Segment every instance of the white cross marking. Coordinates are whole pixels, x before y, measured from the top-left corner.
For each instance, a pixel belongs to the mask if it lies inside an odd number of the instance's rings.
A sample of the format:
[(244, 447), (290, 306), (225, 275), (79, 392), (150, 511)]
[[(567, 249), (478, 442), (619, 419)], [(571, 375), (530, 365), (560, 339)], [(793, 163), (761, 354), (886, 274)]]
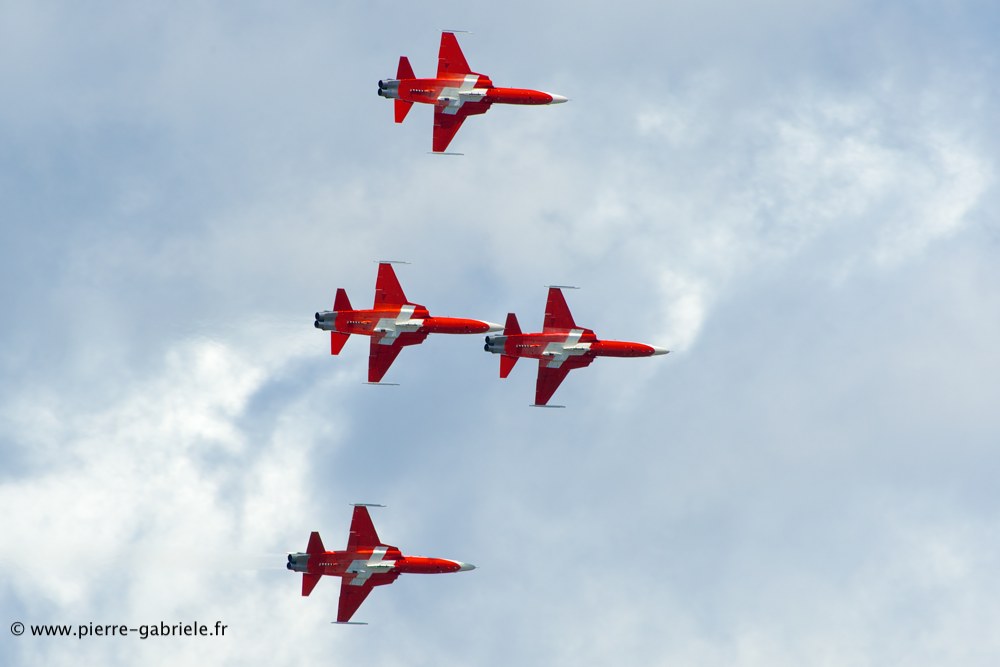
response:
[(346, 571), (356, 575), (348, 584), (354, 586), (361, 586), (376, 572), (384, 572), (392, 569), (395, 565), (395, 561), (384, 561), (383, 559), (387, 551), (387, 547), (376, 547), (369, 559), (360, 559), (352, 561)]
[(567, 336), (566, 340), (561, 342), (551, 342), (546, 345), (543, 355), (548, 359), (545, 367), (554, 368), (559, 368), (570, 356), (580, 356), (586, 353), (591, 347), (591, 343), (579, 343), (581, 337), (584, 332), (584, 329), (572, 329)]
[(447, 87), (443, 88), (437, 100), (447, 103), (442, 113), (453, 115), (457, 114), (462, 105), (467, 101), (477, 101), (486, 95), (486, 89), (476, 89), (475, 86), (479, 79), (479, 76), (474, 74), (467, 74), (464, 78), (461, 84), (457, 87)]
[(405, 332), (418, 330), (423, 323), (423, 319), (411, 319), (416, 307), (412, 305), (403, 305), (395, 318), (380, 318), (375, 325), (375, 332), (383, 334), (378, 343), (384, 345), (392, 345), (401, 333)]

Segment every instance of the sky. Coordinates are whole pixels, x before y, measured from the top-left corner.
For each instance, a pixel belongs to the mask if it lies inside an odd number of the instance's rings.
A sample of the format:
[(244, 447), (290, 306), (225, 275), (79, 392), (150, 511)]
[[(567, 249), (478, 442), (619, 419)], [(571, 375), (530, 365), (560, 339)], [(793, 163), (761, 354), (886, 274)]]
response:
[[(1000, 653), (1000, 410), (999, 46), (1000, 9), (988, 1), (823, 1), (432, 4), (299, 2), (0, 3), (0, 628), (0, 660), (4, 665), (305, 663), (408, 665), (995, 665)], [(546, 284), (577, 285), (566, 296), (577, 322), (602, 336), (670, 347), (667, 357), (601, 360), (569, 376), (554, 398), (564, 410), (532, 410), (535, 363), (522, 361), (503, 381), (480, 337), (435, 336), (401, 354), (385, 379), (400, 386), (366, 386), (367, 341), (353, 337), (337, 358), (311, 320), (343, 286), (357, 307), (369, 303), (379, 259), (406, 260), (396, 271), (408, 297), (439, 315), (498, 320), (515, 311), (526, 331), (541, 326)], [(431, 109), (417, 106), (400, 126), (375, 88), (407, 54), (418, 76), (433, 73), (441, 29), (456, 29), (470, 66), (502, 86), (535, 88), (569, 96), (569, 104), (537, 108), (498, 107), (467, 122), (450, 146), (464, 156), (431, 157)], [(369, 626), (335, 626), (338, 581), (324, 579), (308, 599), (283, 563), (317, 529), (329, 549), (344, 547), (354, 502), (384, 503), (371, 514), (382, 539), (408, 553), (474, 562), (476, 571), (440, 577), (409, 576), (373, 593), (354, 617)], [(137, 639), (14, 637), (11, 623), (150, 624), (227, 623), (226, 637)]]

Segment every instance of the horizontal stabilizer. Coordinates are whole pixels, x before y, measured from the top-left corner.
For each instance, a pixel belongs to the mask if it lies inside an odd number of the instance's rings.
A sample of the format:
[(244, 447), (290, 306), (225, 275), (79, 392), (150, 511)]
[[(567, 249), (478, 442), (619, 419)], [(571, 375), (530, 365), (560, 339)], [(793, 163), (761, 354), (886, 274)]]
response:
[(413, 105), (413, 102), (399, 99), (394, 99), (394, 117), (395, 123), (402, 123)]
[(515, 313), (508, 313), (505, 324), (503, 335), (507, 336), (510, 335), (518, 335), (522, 333)]
[(517, 361), (518, 357), (501, 354), (500, 359), (500, 378), (507, 378)]
[(304, 573), (302, 583), (302, 596), (309, 596), (318, 583), (322, 575), (309, 573)]
[(401, 56), (399, 62), (396, 78), (400, 80), (412, 79), (416, 78), (413, 70), (406, 56)]
[(342, 288), (338, 288), (335, 297), (333, 309), (335, 311), (349, 311), (353, 309), (345, 290)]
[(310, 555), (315, 555), (324, 553), (325, 549), (319, 533), (314, 530), (310, 535), (306, 552)]
[(333, 331), (331, 331), (331, 355), (338, 355), (345, 345), (350, 335), (350, 334)]

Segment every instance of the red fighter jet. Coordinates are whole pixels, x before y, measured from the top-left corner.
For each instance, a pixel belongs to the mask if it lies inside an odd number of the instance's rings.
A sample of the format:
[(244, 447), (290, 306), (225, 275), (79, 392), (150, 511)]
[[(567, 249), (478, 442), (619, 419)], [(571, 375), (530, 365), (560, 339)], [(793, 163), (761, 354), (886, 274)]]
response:
[(486, 113), (493, 104), (547, 105), (567, 102), (567, 97), (534, 90), (495, 87), (489, 77), (471, 71), (454, 34), (450, 32), (443, 32), (440, 45), (437, 78), (417, 79), (407, 57), (400, 57), (396, 79), (380, 80), (378, 95), (395, 100), (395, 122), (401, 124), (414, 103), (434, 104), (433, 152), (444, 152), (464, 121), (468, 116)]
[(549, 289), (542, 332), (526, 334), (522, 333), (515, 314), (508, 313), (503, 335), (486, 337), (485, 351), (500, 354), (500, 378), (507, 378), (519, 357), (537, 358), (539, 362), (534, 407), (565, 407), (545, 405), (571, 370), (588, 366), (598, 356), (621, 357), (640, 357), (667, 354), (667, 349), (635, 342), (599, 340), (591, 329), (577, 327), (559, 286), (554, 286)]
[(316, 312), (314, 327), (331, 333), (331, 355), (339, 354), (351, 334), (370, 336), (368, 383), (379, 383), (403, 347), (422, 343), (430, 333), (471, 334), (499, 331), (503, 328), (498, 324), (473, 319), (432, 317), (424, 306), (408, 301), (389, 262), (380, 262), (376, 282), (374, 304), (370, 310), (356, 310), (352, 308), (345, 289), (337, 288), (333, 311)]
[(347, 547), (345, 551), (326, 551), (318, 532), (311, 532), (306, 553), (288, 554), (287, 569), (303, 573), (302, 596), (308, 596), (323, 575), (342, 577), (337, 623), (347, 623), (375, 586), (392, 584), (401, 573), (430, 574), (475, 570), (475, 565), (452, 560), (403, 555), (397, 547), (381, 543), (367, 510), (368, 506), (383, 507), (379, 505), (355, 504)]

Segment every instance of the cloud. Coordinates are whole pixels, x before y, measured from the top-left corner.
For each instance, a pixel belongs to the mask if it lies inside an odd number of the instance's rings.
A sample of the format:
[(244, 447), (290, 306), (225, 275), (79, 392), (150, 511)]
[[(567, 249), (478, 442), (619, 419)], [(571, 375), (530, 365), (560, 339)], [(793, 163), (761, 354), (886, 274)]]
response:
[[(6, 327), (0, 328), (2, 478), (0, 506), (10, 508), (0, 551), (9, 617), (39, 622), (225, 620), (233, 629), (232, 641), (3, 643), (9, 663), (252, 661), (266, 654), (294, 661), (481, 663), (695, 662), (709, 664), (992, 663), (986, 620), (995, 617), (995, 455), (996, 239), (982, 232), (996, 195), (991, 67), (992, 44), (950, 12), (944, 29), (879, 8), (833, 3), (807, 12), (776, 2), (725, 26), (730, 6), (599, 9), (531, 8), (539, 19), (525, 26), (516, 7), (494, 12), (466, 48), (499, 83), (547, 86), (574, 99), (555, 108), (494, 110), (462, 128), (462, 158), (429, 157), (429, 109), (396, 126), (371, 84), (404, 52), (430, 69), (439, 27), (486, 20), (466, 8), (224, 12), (209, 8), (115, 14), (98, 31), (75, 30), (94, 21), (89, 13), (29, 10), (0, 70), (22, 95), (5, 113), (0, 178), (13, 224), (0, 230)], [(529, 410), (535, 368), (523, 363), (503, 382), (479, 338), (436, 337), (402, 354), (390, 373), (400, 387), (364, 387), (367, 341), (356, 338), (335, 358), (309, 321), (344, 286), (357, 306), (368, 302), (379, 258), (411, 260), (398, 274), (408, 295), (438, 314), (496, 319), (515, 311), (526, 328), (541, 323), (545, 284), (578, 284), (569, 301), (578, 321), (605, 336), (669, 345), (675, 352), (652, 360), (604, 360), (571, 375), (559, 392), (566, 411)], [(352, 501), (385, 502), (375, 519), (382, 537), (410, 552), (469, 560), (480, 569), (452, 577), (406, 578), (373, 594), (361, 612), (376, 628), (330, 633), (336, 581), (303, 600), (282, 559), (317, 528), (331, 547), (343, 543)], [(944, 49), (951, 30), (964, 27), (970, 48)]]

